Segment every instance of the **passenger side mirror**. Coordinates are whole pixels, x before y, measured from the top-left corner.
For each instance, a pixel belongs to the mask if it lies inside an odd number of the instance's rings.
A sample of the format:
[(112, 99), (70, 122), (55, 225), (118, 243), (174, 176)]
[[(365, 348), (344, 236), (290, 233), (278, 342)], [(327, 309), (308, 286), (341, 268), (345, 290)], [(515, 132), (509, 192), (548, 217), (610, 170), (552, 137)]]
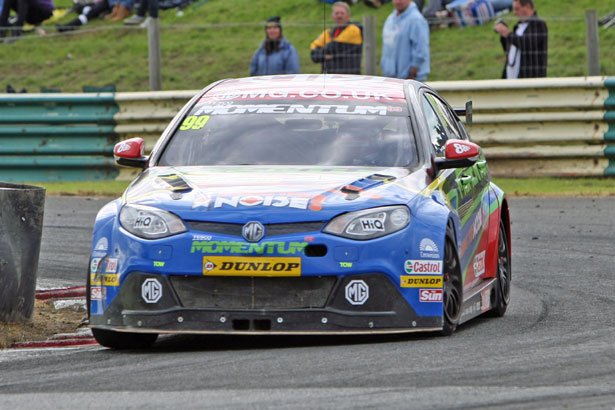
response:
[(459, 168), (463, 168), (471, 166), (477, 161), (480, 153), (480, 147), (476, 144), (469, 141), (457, 139), (448, 139), (445, 145), (445, 158), (436, 158), (435, 163), (436, 173), (442, 169)]

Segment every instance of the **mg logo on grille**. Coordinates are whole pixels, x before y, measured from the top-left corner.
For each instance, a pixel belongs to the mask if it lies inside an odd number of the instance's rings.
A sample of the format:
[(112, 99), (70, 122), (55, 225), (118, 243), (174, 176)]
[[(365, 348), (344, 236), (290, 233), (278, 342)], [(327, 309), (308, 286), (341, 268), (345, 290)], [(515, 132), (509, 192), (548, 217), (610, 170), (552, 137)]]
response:
[(162, 287), (160, 283), (157, 279), (148, 278), (143, 282), (142, 287), (142, 296), (143, 300), (147, 303), (157, 303), (162, 296)]
[(261, 240), (264, 236), (265, 232), (265, 228), (260, 222), (254, 221), (250, 221), (243, 226), (242, 231), (242, 236), (249, 242), (257, 242)]
[(369, 288), (367, 284), (362, 280), (352, 280), (346, 285), (345, 290), (345, 297), (348, 302), (352, 305), (362, 305), (368, 300), (369, 296)]

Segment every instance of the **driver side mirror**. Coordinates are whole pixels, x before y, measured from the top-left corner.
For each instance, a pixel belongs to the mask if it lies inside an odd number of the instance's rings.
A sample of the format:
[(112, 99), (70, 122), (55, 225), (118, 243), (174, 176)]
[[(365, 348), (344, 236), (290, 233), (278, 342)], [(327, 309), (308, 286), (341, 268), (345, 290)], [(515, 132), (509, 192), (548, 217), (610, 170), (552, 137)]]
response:
[(120, 165), (144, 169), (149, 158), (144, 155), (145, 146), (144, 139), (137, 137), (120, 142), (116, 144), (113, 151), (116, 163)]
[(443, 169), (460, 168), (465, 168), (474, 165), (478, 159), (480, 152), (480, 147), (476, 144), (469, 141), (457, 139), (450, 139), (446, 141), (445, 148), (445, 158), (436, 158), (435, 161), (436, 173)]

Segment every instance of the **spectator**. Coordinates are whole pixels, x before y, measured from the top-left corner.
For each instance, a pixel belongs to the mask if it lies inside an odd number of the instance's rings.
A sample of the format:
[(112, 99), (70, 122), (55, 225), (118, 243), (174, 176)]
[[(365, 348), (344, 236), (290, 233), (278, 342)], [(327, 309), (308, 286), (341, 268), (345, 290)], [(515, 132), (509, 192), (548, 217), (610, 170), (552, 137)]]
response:
[(95, 2), (82, 5), (77, 5), (74, 10), (81, 14), (79, 16), (65, 24), (57, 24), (56, 27), (58, 32), (63, 32), (72, 30), (76, 30), (81, 26), (87, 24), (89, 20), (95, 18), (104, 13), (108, 13), (111, 9), (107, 0), (96, 0)]
[(250, 67), (250, 76), (300, 73), (299, 61), (297, 52), (293, 45), (285, 39), (282, 33), (282, 28), (279, 16), (275, 16), (268, 19), (266, 25), (266, 38), (253, 56)]
[(312, 62), (321, 63), (323, 73), (333, 73), (360, 74), (361, 70), (361, 65), (362, 45), (363, 41), (362, 34), (362, 27), (356, 23), (350, 22), (350, 8), (345, 2), (335, 2), (332, 7), (332, 17), (336, 25), (332, 29), (323, 31), (321, 35), (310, 44)]
[(548, 31), (546, 23), (538, 17), (534, 7), (533, 0), (513, 0), (513, 13), (519, 17), (519, 21), (511, 31), (504, 22), (498, 21), (493, 29), (500, 34), (500, 40), (506, 55), (506, 63), (502, 77), (508, 79), (525, 78), (546, 77), (547, 65)]
[(414, 79), (425, 82), (430, 71), (429, 25), (412, 0), (392, 0), (395, 10), (390, 14), (385, 22), (382, 35), (383, 39), (382, 55), (380, 64), (383, 76), (390, 77)]
[(17, 19), (10, 31), (10, 37), (18, 37), (23, 33), (22, 28), (25, 23), (37, 25), (51, 17), (55, 8), (53, 0), (4, 0), (0, 14), (0, 38), (6, 35), (8, 30), (3, 27), (8, 26), (8, 20), (11, 9), (17, 11)]
[(146, 18), (145, 16), (149, 8), (149, 14), (150, 18), (159, 18), (158, 14), (159, 8), (158, 0), (141, 0), (139, 7), (134, 15), (124, 21), (124, 25), (139, 25), (145, 23)]
[(120, 21), (124, 19), (129, 16), (134, 5), (134, 0), (108, 0), (109, 4), (112, 8), (111, 12), (104, 19), (109, 19), (114, 22)]

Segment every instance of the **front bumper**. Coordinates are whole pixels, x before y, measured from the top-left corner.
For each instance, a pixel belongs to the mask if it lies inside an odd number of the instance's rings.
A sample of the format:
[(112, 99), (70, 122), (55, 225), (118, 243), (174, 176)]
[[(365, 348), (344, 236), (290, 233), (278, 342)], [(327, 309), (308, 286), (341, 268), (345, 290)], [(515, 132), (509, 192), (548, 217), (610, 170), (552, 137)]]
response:
[[(392, 333), (442, 330), (442, 316), (419, 316), (405, 300), (387, 276), (378, 273), (343, 276), (310, 276), (292, 278), (163, 276), (136, 272), (128, 275), (117, 296), (101, 315), (90, 315), (91, 327), (119, 331), (154, 333), (262, 334), (337, 334)], [(147, 292), (146, 283), (151, 284), (154, 279), (159, 285), (157, 296), (153, 300)], [(356, 284), (364, 289), (357, 297)]]

